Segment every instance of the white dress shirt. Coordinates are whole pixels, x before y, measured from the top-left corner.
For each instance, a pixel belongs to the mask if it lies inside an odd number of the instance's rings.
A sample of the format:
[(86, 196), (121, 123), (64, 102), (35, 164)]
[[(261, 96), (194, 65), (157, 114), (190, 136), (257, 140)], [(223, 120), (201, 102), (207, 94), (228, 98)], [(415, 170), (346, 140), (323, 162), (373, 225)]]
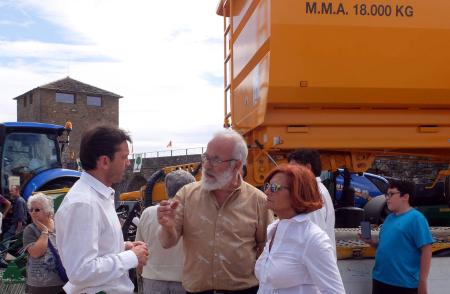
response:
[(158, 231), (160, 226), (157, 219), (157, 205), (146, 208), (142, 214), (139, 223), (136, 236), (136, 241), (142, 241), (148, 244), (150, 254), (147, 263), (143, 269), (142, 277), (148, 279), (163, 281), (170, 281), (181, 282), (181, 278), (184, 262), (184, 258), (182, 236), (175, 247), (168, 249), (162, 248), (158, 236)]
[[(268, 233), (267, 242), (263, 252), (256, 263), (255, 269), (255, 273), (260, 283), (258, 293), (261, 294), (307, 294), (330, 293), (343, 294), (345, 291), (337, 265), (336, 258), (330, 240), (325, 232), (312, 222), (307, 215), (301, 214), (289, 219), (285, 219), (274, 222), (268, 228)], [(269, 251), (269, 244), (275, 234), (271, 250)]]
[(328, 190), (323, 184), (320, 177), (316, 177), (317, 182), (318, 186), (323, 202), (323, 207), (320, 209), (315, 211), (308, 214), (309, 218), (324, 231), (326, 232), (332, 243), (335, 252), (336, 252), (335, 231), (335, 212), (333, 203), (330, 195)]
[(57, 246), (62, 261), (70, 281), (63, 287), (67, 294), (78, 293), (85, 293), (89, 294), (104, 291), (108, 293), (133, 293), (134, 286), (129, 278), (128, 270), (137, 266), (138, 262), (137, 256), (130, 250), (124, 251), (124, 242), (120, 223), (115, 210), (114, 201), (114, 190), (106, 186), (88, 173), (83, 172), (80, 178), (68, 192), (56, 214), (55, 221)]

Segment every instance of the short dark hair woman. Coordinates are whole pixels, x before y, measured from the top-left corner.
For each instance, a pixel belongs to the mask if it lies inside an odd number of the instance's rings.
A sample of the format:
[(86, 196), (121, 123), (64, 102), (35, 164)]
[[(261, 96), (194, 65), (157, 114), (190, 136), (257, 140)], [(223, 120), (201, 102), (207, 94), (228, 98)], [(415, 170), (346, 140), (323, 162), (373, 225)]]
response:
[(255, 272), (260, 283), (258, 293), (268, 294), (277, 293), (283, 294), (300, 293), (345, 293), (332, 244), (326, 233), (308, 219), (307, 214), (322, 207), (322, 202), (315, 177), (311, 171), (304, 167), (292, 165), (281, 165), (270, 172), (265, 181), (264, 190), (267, 196), (267, 208), (272, 210), (280, 219), (268, 226), (266, 246), (256, 263)]

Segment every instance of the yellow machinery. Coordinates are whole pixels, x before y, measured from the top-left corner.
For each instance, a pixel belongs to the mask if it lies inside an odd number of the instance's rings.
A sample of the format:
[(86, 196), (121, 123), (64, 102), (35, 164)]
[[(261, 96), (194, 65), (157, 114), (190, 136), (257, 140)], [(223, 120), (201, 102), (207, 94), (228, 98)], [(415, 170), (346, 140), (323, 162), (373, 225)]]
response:
[(165, 190), (164, 181), (165, 175), (175, 170), (182, 169), (191, 172), (195, 177), (198, 181), (200, 178), (200, 163), (191, 163), (179, 165), (166, 167), (154, 173), (151, 178), (146, 185), (142, 186), (139, 191), (133, 191), (120, 194), (119, 201), (144, 201), (144, 207), (150, 206), (154, 203), (167, 199), (167, 195)]
[(223, 16), (224, 29), (225, 123), (242, 133), (250, 146), (247, 181), (260, 186), (265, 175), (273, 166), (267, 152), (277, 161), (283, 161), (287, 153), (297, 148), (315, 148), (320, 150), (324, 169), (334, 170), (342, 165), (355, 172), (365, 171), (370, 167), (375, 157), (403, 154), (423, 156), (430, 160), (450, 162), (450, 19), (450, 2), (442, 0), (376, 1), (221, 0), (216, 12)]

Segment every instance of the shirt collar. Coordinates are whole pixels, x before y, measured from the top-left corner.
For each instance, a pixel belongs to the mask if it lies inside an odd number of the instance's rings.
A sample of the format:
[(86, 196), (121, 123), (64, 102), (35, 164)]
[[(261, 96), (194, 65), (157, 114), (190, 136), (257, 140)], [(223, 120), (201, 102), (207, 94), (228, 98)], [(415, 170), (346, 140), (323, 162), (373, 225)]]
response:
[(94, 177), (88, 173), (86, 172), (82, 172), (81, 177), (80, 179), (90, 186), (92, 188), (98, 192), (101, 196), (107, 199), (112, 198), (114, 199), (115, 190), (110, 187), (105, 186), (104, 184)]
[(244, 180), (243, 180), (241, 175), (239, 172), (238, 177), (239, 184), (238, 186), (234, 191), (242, 190), (242, 189), (244, 186)]
[(301, 213), (290, 219), (292, 221), (298, 222), (302, 222), (308, 219), (309, 219), (307, 215), (309, 214), (307, 213)]

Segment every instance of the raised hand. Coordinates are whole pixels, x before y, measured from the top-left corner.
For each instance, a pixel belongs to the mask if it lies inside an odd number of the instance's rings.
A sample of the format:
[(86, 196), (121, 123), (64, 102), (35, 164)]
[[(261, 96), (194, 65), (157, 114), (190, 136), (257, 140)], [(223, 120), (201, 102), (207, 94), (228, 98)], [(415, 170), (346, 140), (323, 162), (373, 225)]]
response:
[(173, 228), (175, 223), (174, 224), (176, 209), (179, 204), (179, 202), (175, 200), (171, 202), (164, 200), (165, 201), (161, 201), (159, 206), (157, 209), (157, 216), (159, 224), (163, 227), (168, 228)]

